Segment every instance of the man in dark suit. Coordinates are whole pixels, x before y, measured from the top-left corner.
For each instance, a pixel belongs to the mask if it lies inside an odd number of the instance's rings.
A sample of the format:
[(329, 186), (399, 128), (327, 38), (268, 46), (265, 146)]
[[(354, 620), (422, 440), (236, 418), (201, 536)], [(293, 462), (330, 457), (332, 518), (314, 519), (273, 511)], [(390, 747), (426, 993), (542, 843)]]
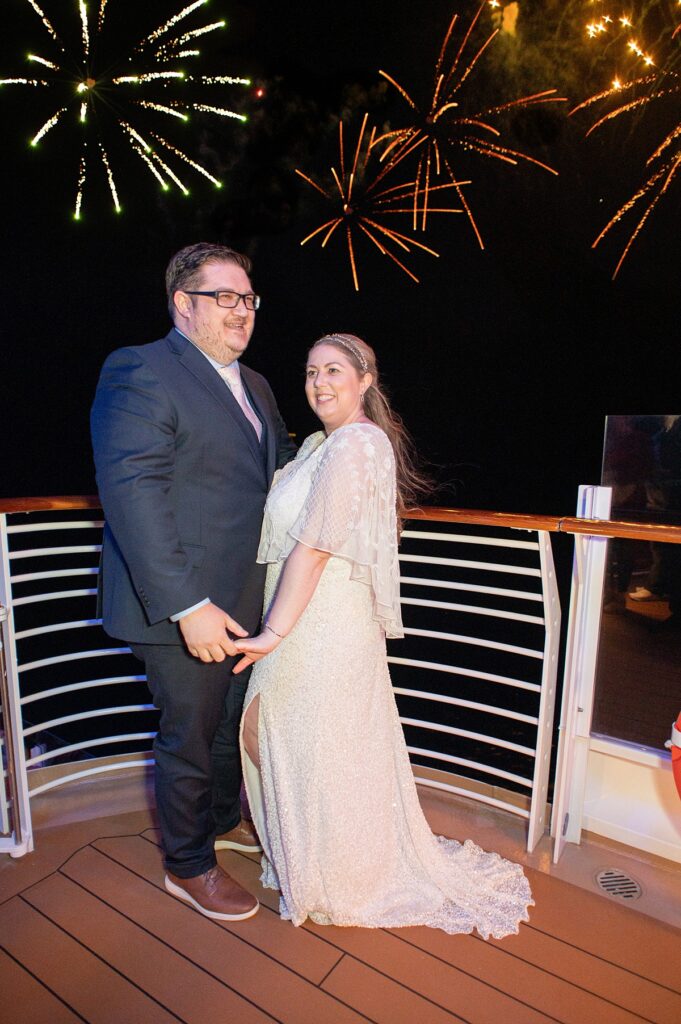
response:
[(104, 628), (111, 636), (125, 640), (145, 665), (149, 686), (161, 716), (155, 745), (157, 805), (164, 844), (167, 889), (209, 917), (236, 921), (255, 914), (259, 903), (216, 864), (215, 849), (259, 850), (253, 827), (241, 819), (238, 732), (246, 683), (231, 673), (237, 651), (232, 638), (255, 632), (260, 620), (265, 570), (256, 560), (264, 503), (274, 471), (292, 458), (295, 452), (266, 379), (238, 363), (251, 337), (259, 301), (252, 288), (250, 259), (224, 246), (202, 243), (181, 250), (170, 262), (166, 276), (169, 307), (175, 326), (162, 341), (113, 351), (104, 363), (92, 411), (92, 433), (99, 492), (106, 517), (99, 590)]

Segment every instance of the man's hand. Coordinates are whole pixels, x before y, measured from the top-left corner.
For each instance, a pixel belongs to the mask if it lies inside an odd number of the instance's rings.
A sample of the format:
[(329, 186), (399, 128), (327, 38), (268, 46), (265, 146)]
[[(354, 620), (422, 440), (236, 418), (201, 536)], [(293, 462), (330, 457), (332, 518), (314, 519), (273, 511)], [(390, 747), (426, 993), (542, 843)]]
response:
[(282, 639), (265, 627), (259, 635), (235, 642), (236, 652), (245, 655), (236, 664), (233, 669), (233, 674), (238, 674), (255, 662), (264, 657), (277, 647)]
[(224, 661), (227, 656), (236, 656), (239, 652), (227, 631), (239, 637), (247, 637), (247, 631), (219, 607), (212, 603), (208, 603), (185, 616), (178, 623), (189, 653), (206, 663)]

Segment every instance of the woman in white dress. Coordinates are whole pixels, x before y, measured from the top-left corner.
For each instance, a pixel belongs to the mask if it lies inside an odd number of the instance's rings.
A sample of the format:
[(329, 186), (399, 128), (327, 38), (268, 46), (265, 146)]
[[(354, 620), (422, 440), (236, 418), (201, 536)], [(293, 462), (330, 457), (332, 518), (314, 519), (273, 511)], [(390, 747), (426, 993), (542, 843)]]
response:
[(306, 397), (325, 429), (306, 438), (296, 458), (278, 474), (268, 498), (258, 559), (268, 563), (264, 625), (259, 636), (236, 641), (244, 655), (235, 672), (256, 661), (247, 693), (242, 728), (244, 773), (251, 810), (263, 847), (263, 885), (281, 890), (280, 915), (300, 926), (308, 916), (317, 923), (374, 927), (429, 925), (453, 933), (478, 931), (484, 938), (517, 932), (533, 899), (521, 868), (474, 845), (433, 836), (421, 810), (388, 673), (385, 638), (402, 636), (397, 549), (399, 520), (419, 478), (409, 458), (406, 433), (380, 390), (374, 351), (356, 336), (339, 334), (322, 337), (309, 352), (306, 374)]

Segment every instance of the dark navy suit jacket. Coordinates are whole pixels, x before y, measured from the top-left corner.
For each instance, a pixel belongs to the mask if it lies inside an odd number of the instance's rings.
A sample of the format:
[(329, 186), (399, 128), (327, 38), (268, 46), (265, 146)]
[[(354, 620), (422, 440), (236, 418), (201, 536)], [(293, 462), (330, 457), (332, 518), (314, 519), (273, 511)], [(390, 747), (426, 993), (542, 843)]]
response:
[(261, 444), (223, 380), (201, 352), (174, 328), (165, 338), (148, 345), (119, 349), (109, 356), (103, 366), (92, 410), (91, 423), (98, 489), (106, 519), (101, 564), (99, 597), (104, 629), (113, 637), (136, 643), (182, 644), (179, 627), (168, 618), (208, 596), (252, 633), (257, 628), (261, 611), (265, 566), (255, 564), (264, 505), (274, 471), (290, 460), (295, 452), (269, 386), (262, 376), (241, 364), (242, 381), (265, 428)]

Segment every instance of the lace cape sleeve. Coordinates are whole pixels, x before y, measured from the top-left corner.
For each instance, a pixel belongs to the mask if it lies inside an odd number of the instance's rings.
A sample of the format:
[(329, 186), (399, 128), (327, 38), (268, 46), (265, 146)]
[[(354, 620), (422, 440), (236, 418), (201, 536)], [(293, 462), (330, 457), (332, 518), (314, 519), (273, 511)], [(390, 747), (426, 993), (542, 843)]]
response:
[(374, 618), (381, 623), (388, 637), (403, 637), (399, 593), (399, 566), (397, 553), (396, 489), (394, 455), (388, 438), (379, 428), (364, 424), (352, 424), (332, 432), (326, 441), (305, 502), (297, 519), (289, 531), (290, 536), (297, 541), (346, 560), (351, 563), (351, 578), (370, 586), (373, 594)]

